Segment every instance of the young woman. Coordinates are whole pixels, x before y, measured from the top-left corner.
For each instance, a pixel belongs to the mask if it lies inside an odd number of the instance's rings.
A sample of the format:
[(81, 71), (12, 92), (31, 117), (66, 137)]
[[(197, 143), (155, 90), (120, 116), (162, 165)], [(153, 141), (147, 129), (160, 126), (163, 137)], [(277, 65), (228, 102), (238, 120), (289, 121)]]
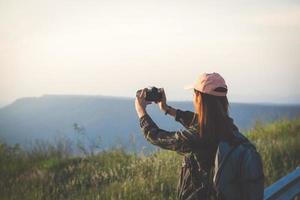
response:
[(264, 183), (264, 178), (261, 159), (254, 146), (242, 135), (234, 124), (228, 113), (227, 86), (223, 78), (217, 73), (205, 73), (200, 75), (195, 84), (191, 87), (193, 90), (193, 100), (195, 112), (185, 111), (173, 108), (167, 104), (166, 97), (164, 91), (162, 100), (158, 103), (161, 111), (172, 116), (185, 127), (185, 130), (175, 131), (168, 131), (160, 129), (146, 112), (146, 106), (151, 103), (146, 101), (143, 97), (147, 89), (143, 90), (140, 96), (135, 99), (135, 107), (139, 118), (142, 131), (146, 139), (151, 143), (164, 149), (176, 151), (183, 156), (183, 160), (180, 177), (177, 189), (177, 193), (178, 199), (228, 199), (232, 200), (255, 199), (263, 199)]

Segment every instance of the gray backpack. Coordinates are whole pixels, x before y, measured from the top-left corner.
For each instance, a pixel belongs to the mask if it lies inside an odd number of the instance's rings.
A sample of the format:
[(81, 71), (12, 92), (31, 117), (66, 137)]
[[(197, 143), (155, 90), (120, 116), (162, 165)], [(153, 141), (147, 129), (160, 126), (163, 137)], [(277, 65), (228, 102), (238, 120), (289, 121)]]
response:
[[(197, 179), (198, 191), (198, 196), (190, 199), (211, 199), (248, 200), (256, 200), (263, 199), (264, 183), (264, 177), (261, 158), (254, 145), (251, 144), (247, 138), (237, 131), (235, 131), (236, 140), (234, 144), (229, 144), (226, 142), (220, 142), (216, 154), (214, 168), (213, 166), (209, 172), (204, 172), (199, 169), (199, 165), (196, 153), (193, 153), (193, 166), (191, 170), (195, 178), (196, 176), (200, 177)], [(206, 173), (206, 177), (202, 175)]]

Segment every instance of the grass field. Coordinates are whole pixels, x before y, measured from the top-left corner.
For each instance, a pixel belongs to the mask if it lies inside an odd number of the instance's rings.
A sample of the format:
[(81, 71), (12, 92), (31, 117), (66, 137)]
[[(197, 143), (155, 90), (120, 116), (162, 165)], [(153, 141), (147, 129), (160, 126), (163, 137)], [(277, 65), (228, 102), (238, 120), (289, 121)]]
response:
[[(93, 155), (89, 155), (82, 157), (74, 157), (69, 152), (67, 144), (61, 143), (53, 145), (45, 143), (40, 143), (30, 152), (22, 150), (19, 145), (9, 146), (3, 142), (0, 145), (0, 199), (73, 199), (141, 199), (145, 200), (150, 199), (175, 199), (177, 180), (178, 180), (181, 161), (181, 156), (173, 152), (164, 150), (155, 152), (147, 156), (142, 153), (127, 153), (121, 149), (114, 149)], [(248, 138), (255, 144), (262, 157), (264, 165), (264, 170), (266, 178), (266, 186), (272, 183), (300, 165), (300, 119), (290, 121), (284, 120), (268, 124), (264, 124), (258, 123), (253, 129), (246, 133)]]

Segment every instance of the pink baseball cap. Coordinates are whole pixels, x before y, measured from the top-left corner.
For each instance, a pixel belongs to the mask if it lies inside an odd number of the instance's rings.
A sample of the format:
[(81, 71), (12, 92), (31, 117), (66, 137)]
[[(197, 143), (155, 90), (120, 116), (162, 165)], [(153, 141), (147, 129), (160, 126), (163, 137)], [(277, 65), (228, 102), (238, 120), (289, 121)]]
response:
[[(220, 74), (213, 72), (215, 73), (204, 73), (200, 75), (194, 84), (184, 88), (187, 89), (195, 89), (203, 93), (204, 93), (216, 96), (226, 96), (227, 92), (227, 86), (225, 82), (225, 81)], [(219, 90), (217, 89), (222, 88)]]

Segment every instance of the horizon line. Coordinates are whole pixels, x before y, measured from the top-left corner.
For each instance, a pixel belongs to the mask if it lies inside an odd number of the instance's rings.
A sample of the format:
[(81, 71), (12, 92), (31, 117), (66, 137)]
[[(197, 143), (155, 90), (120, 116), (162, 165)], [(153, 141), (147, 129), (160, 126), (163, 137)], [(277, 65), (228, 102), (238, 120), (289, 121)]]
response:
[[(112, 98), (117, 99), (133, 99), (136, 97), (124, 96), (117, 96), (98, 94), (41, 94), (43, 95), (35, 96), (26, 96), (17, 98), (9, 103), (4, 104), (0, 105), (0, 109), (3, 108), (23, 99), (31, 98), (35, 98), (37, 99), (45, 97), (87, 97), (85, 98), (92, 97)], [(264, 105), (291, 106), (300, 106), (300, 103), (295, 103), (279, 102), (275, 102), (257, 101), (229, 101), (230, 105), (231, 103), (242, 104), (249, 104)], [(192, 100), (167, 100), (170, 102), (192, 102)]]

